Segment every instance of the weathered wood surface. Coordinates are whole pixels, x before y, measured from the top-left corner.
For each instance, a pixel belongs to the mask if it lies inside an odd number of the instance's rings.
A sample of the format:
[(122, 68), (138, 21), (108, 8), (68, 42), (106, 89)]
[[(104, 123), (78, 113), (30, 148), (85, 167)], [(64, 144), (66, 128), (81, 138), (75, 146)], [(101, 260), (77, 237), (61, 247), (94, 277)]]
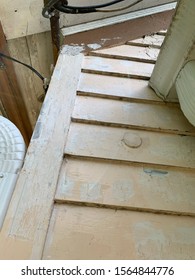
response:
[(159, 260), (164, 259), (195, 259), (195, 217), (184, 217), (133, 212), (129, 211), (117, 211), (109, 209), (98, 209), (94, 208), (64, 205), (56, 205), (53, 212), (43, 255), (43, 259), (58, 259), (67, 260), (84, 259), (82, 260), (91, 259), (93, 260), (100, 259), (116, 260), (121, 259), (155, 259)]
[(143, 104), (134, 102), (113, 100), (105, 99), (99, 99), (91, 97), (77, 97), (72, 117), (76, 121), (83, 121), (87, 123), (94, 123), (113, 126), (119, 126), (127, 127), (131, 128), (136, 127), (147, 130), (153, 130), (181, 134), (191, 134), (195, 136), (195, 129), (187, 120), (183, 114), (180, 108), (171, 106), (150, 104)]
[(137, 79), (126, 78), (109, 76), (95, 74), (81, 73), (79, 82), (78, 87), (78, 95), (94, 96), (96, 97), (121, 100), (132, 101), (147, 103), (163, 103), (162, 99), (161, 99), (155, 95), (153, 90), (148, 86), (148, 81)]
[(111, 75), (122, 77), (126, 77), (130, 78), (131, 77), (140, 78), (148, 80), (150, 77), (152, 73), (154, 66), (153, 64), (146, 63), (140, 62), (130, 61), (115, 59), (96, 57), (92, 57), (88, 56), (83, 60), (82, 69), (83, 67), (83, 72), (100, 74)]
[[(83, 24), (82, 27), (80, 25), (71, 27), (67, 27), (62, 30), (62, 36), (63, 44), (68, 45), (73, 45), (81, 47), (86, 52), (93, 50), (95, 48), (102, 48), (114, 46), (124, 44), (128, 41), (136, 39), (146, 35), (150, 35), (156, 32), (160, 29), (166, 29), (169, 27), (172, 18), (174, 14), (175, 2), (170, 4), (168, 10), (165, 4), (146, 11), (141, 10), (134, 13), (124, 14), (122, 22), (117, 16), (117, 20), (113, 22), (116, 18), (112, 18), (107, 21), (108, 25), (104, 27), (103, 20), (99, 20), (99, 24), (95, 21), (88, 24)], [(151, 10), (153, 10), (153, 13), (151, 17)], [(69, 34), (70, 28), (71, 32)]]
[[(122, 58), (134, 56), (120, 52), (120, 47), (103, 51), (96, 51), (96, 57), (86, 57), (83, 64), (83, 70), (91, 73), (82, 73), (78, 86), (78, 94), (72, 115), (72, 120), (65, 149), (65, 157), (62, 164), (55, 198), (55, 204), (50, 223), (43, 253), (43, 259), (181, 259), (193, 259), (195, 242), (194, 235), (195, 229), (194, 225), (195, 205), (193, 200), (195, 180), (194, 172), (195, 168), (195, 144), (194, 129), (187, 121), (176, 104), (172, 103), (167, 104), (160, 100), (148, 86), (142, 75), (143, 68), (138, 66), (143, 65), (147, 68), (153, 64), (135, 62), (133, 70), (127, 60), (122, 66)], [(125, 144), (129, 134), (137, 135), (138, 144), (137, 148), (131, 148)], [(142, 76), (143, 79), (133, 79), (128, 76), (129, 72), (136, 70), (136, 78)], [(107, 58), (98, 57), (108, 51), (111, 57)], [(121, 60), (117, 59), (120, 54)]]
[[(33, 67), (46, 78), (50, 79), (51, 73), (50, 69), (53, 62), (51, 36), (49, 32), (46, 32), (21, 38), (10, 40), (8, 42), (8, 46), (11, 56)], [(20, 87), (21, 93), (26, 107), (28, 112), (28, 116), (33, 129), (35, 125), (39, 115), (42, 104), (38, 100), (39, 97), (44, 94), (44, 92), (42, 80), (37, 77), (32, 71), (25, 67), (14, 62), (14, 66), (18, 83)]]
[(5, 117), (7, 117), (7, 115), (3, 105), (0, 99), (0, 114)]
[[(69, 135), (65, 151), (68, 154), (93, 157), (123, 161), (128, 161), (138, 163), (151, 163), (161, 165), (166, 165), (187, 168), (195, 168), (195, 137), (166, 134), (137, 130), (111, 127), (107, 126), (91, 125), (86, 124), (72, 123), (70, 127)], [(139, 148), (130, 148), (124, 144), (124, 137), (129, 134), (137, 136), (141, 139), (142, 143)]]
[[(0, 252), (4, 252), (4, 256), (9, 256), (11, 252), (13, 258), (72, 259), (194, 259), (195, 243), (194, 235), (195, 207), (194, 201), (195, 167), (195, 143), (194, 130), (181, 114), (178, 104), (166, 103), (159, 99), (147, 85), (146, 76), (143, 75), (143, 64), (146, 69), (153, 64), (112, 58), (92, 57), (85, 57), (82, 65), (82, 55), (70, 57), (65, 53), (66, 47), (62, 56), (66, 57), (55, 70), (53, 80), (34, 134), (23, 170), (17, 185), (17, 189), (0, 239)], [(136, 79), (129, 78), (129, 69), (136, 72)], [(79, 72), (90, 71), (94, 74)], [(44, 126), (40, 128), (44, 119)]]
[(159, 50), (155, 48), (147, 47), (143, 47), (127, 45), (121, 45), (123, 46), (119, 46), (91, 52), (90, 55), (94, 55), (95, 56), (119, 59), (140, 61), (143, 62), (155, 63), (159, 53)]
[[(62, 54), (59, 58), (56, 68), (53, 75), (49, 90), (36, 126), (27, 154), (24, 165), (18, 180), (13, 204), (10, 208), (7, 219), (7, 228), (5, 224), (3, 231), (0, 236), (0, 258), (22, 258), (40, 259), (41, 257), (51, 213), (53, 206), (53, 200), (59, 173), (63, 158), (63, 152), (69, 128), (71, 115), (74, 104), (76, 93), (76, 89), (81, 69), (81, 62), (83, 57), (81, 54), (74, 56)], [(68, 73), (65, 72), (70, 64), (71, 66)], [(17, 252), (16, 249), (20, 245), (22, 249)], [(11, 226), (9, 223), (11, 215)]]
[(192, 172), (167, 169), (160, 169), (149, 166), (141, 167), (116, 163), (100, 161), (92, 161), (81, 159), (75, 159), (67, 158), (63, 163), (58, 184), (57, 192), (55, 196), (55, 201), (59, 203), (72, 203), (97, 207), (102, 207), (116, 209), (122, 209), (146, 212), (165, 213), (180, 215), (188, 215), (195, 216), (195, 204), (194, 199), (195, 191), (194, 187), (195, 183), (195, 174)]
[(151, 36), (145, 36), (142, 38), (141, 38), (127, 42), (128, 45), (133, 45), (149, 47), (157, 48), (161, 49), (160, 48), (165, 38), (163, 35), (159, 35), (155, 34)]

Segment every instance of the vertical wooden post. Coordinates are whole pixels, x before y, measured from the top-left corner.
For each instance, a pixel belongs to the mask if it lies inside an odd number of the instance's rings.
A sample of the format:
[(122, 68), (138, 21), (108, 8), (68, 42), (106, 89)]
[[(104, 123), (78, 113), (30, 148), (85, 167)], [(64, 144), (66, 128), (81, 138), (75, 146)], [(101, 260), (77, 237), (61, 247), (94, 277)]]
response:
[[(58, 58), (60, 47), (60, 23), (59, 25), (60, 13), (57, 11), (55, 11), (54, 15), (50, 18), (50, 22), (51, 32), (52, 41), (53, 49), (54, 63), (56, 63)], [(44, 0), (44, 1), (45, 6), (48, 2), (48, 0)]]
[[(25, 104), (18, 84), (13, 64), (11, 60), (4, 59), (0, 57), (0, 99), (3, 106), (6, 112), (7, 117), (15, 124), (22, 134), (26, 144), (28, 145), (32, 134), (32, 129)], [(0, 52), (1, 52), (9, 56), (10, 55), (8, 49), (6, 40), (3, 31), (2, 26), (0, 21)]]

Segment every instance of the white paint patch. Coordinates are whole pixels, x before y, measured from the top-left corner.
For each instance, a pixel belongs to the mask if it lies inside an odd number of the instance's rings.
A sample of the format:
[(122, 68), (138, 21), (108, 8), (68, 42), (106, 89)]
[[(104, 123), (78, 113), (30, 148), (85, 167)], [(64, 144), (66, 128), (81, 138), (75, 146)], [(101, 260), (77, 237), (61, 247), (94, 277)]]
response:
[(96, 43), (92, 44), (89, 44), (87, 45), (90, 49), (95, 50), (101, 48), (101, 45)]
[(84, 46), (76, 45), (64, 45), (61, 50), (61, 54), (65, 54), (73, 56), (75, 56), (84, 51), (85, 49), (85, 47)]
[(129, 180), (124, 180), (116, 181), (113, 185), (113, 195), (115, 199), (120, 201), (123, 202), (128, 201), (134, 194), (134, 184), (133, 180), (131, 180), (127, 179)]
[(155, 228), (153, 224), (149, 222), (145, 221), (136, 224), (134, 228), (134, 232), (133, 233), (136, 246), (137, 255), (139, 259), (161, 259), (162, 257), (161, 253), (162, 254), (167, 244), (166, 236), (162, 230), (158, 228)]
[(109, 38), (102, 38), (101, 40), (103, 45), (104, 44), (107, 43), (105, 42), (112, 40)]
[(101, 193), (101, 185), (97, 183), (87, 183), (82, 185), (81, 184), (80, 190), (80, 194), (81, 200), (89, 201), (93, 200), (91, 201), (96, 201), (102, 198)]
[(61, 191), (65, 196), (66, 197), (72, 197), (72, 193), (75, 185), (74, 181), (70, 180), (72, 179), (66, 178), (64, 183), (63, 183), (61, 187)]

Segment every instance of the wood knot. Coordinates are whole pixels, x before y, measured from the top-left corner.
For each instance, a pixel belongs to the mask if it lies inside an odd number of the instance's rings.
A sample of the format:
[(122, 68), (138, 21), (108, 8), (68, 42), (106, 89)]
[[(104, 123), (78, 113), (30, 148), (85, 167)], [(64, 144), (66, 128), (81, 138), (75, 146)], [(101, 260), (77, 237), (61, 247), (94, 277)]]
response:
[(125, 133), (123, 138), (122, 141), (125, 145), (131, 148), (137, 148), (141, 146), (142, 142), (142, 140), (140, 136), (134, 133), (126, 132), (128, 133)]

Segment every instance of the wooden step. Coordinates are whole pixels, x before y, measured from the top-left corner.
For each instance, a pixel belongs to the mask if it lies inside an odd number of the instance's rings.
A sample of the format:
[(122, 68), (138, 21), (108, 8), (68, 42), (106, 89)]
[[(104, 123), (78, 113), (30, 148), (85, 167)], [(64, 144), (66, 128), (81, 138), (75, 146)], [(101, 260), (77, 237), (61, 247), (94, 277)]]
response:
[(126, 101), (135, 100), (138, 102), (155, 103), (163, 103), (163, 100), (158, 97), (155, 93), (148, 85), (148, 81), (137, 79), (126, 78), (101, 75), (85, 73), (81, 73), (79, 82), (77, 90), (79, 95), (92, 96), (104, 98), (123, 100), (128, 100)]
[[(70, 127), (68, 139), (65, 150), (65, 153), (69, 154), (106, 159), (132, 162), (141, 164), (144, 163), (151, 163), (164, 166), (169, 166), (194, 169), (195, 167), (195, 137), (189, 136), (182, 136), (170, 134), (165, 134), (154, 132), (136, 130), (130, 129), (118, 128), (95, 125), (72, 123)], [(138, 148), (131, 148), (124, 143), (128, 143), (129, 139), (134, 138), (141, 143)]]
[(195, 174), (188, 171), (183, 171), (164, 169), (153, 168), (149, 165), (145, 167), (135, 166), (109, 162), (84, 160), (79, 158), (75, 159), (67, 157), (63, 162), (58, 183), (57, 192), (54, 199), (58, 203), (70, 203), (82, 205), (89, 205), (95, 207), (101, 207), (115, 209), (123, 209), (135, 211), (142, 211), (156, 213), (163, 213), (177, 215), (186, 215), (195, 216), (195, 203), (194, 199), (195, 193)]
[(86, 259), (95, 260), (119, 260), (141, 259), (145, 260), (162, 259), (166, 260), (171, 259), (177, 260), (184, 259), (195, 259), (195, 237), (194, 233), (195, 227), (195, 217), (184, 217), (164, 215), (159, 215), (148, 213), (140, 213), (136, 212), (107, 209), (98, 209), (96, 208), (66, 205), (54, 205), (54, 208), (49, 226), (43, 254), (43, 259), (48, 259), (55, 260), (59, 259), (64, 260)]
[(132, 61), (127, 61), (116, 59), (105, 58), (99, 57), (88, 56), (84, 58), (82, 66), (83, 72), (88, 73), (92, 73), (106, 75), (122, 77), (126, 77), (130, 78), (130, 77), (146, 79), (147, 80), (149, 79), (152, 73), (154, 66), (153, 64), (149, 63), (138, 62)]
[(141, 103), (123, 101), (104, 99), (99, 99), (91, 97), (86, 97), (78, 96), (75, 105), (72, 117), (75, 121), (80, 121), (88, 123), (96, 123), (113, 126), (130, 127), (132, 128), (135, 127), (145, 130), (154, 130), (163, 132), (167, 132), (176, 134), (195, 135), (195, 127), (192, 126), (185, 117), (179, 107), (174, 107), (163, 105), (147, 104), (139, 104)]
[(119, 59), (129, 60), (136, 61), (152, 63), (155, 63), (157, 59), (159, 53), (159, 49), (148, 47), (143, 47), (127, 45), (121, 45), (123, 46), (114, 47), (106, 49), (94, 51), (90, 53), (90, 55), (108, 58)]

